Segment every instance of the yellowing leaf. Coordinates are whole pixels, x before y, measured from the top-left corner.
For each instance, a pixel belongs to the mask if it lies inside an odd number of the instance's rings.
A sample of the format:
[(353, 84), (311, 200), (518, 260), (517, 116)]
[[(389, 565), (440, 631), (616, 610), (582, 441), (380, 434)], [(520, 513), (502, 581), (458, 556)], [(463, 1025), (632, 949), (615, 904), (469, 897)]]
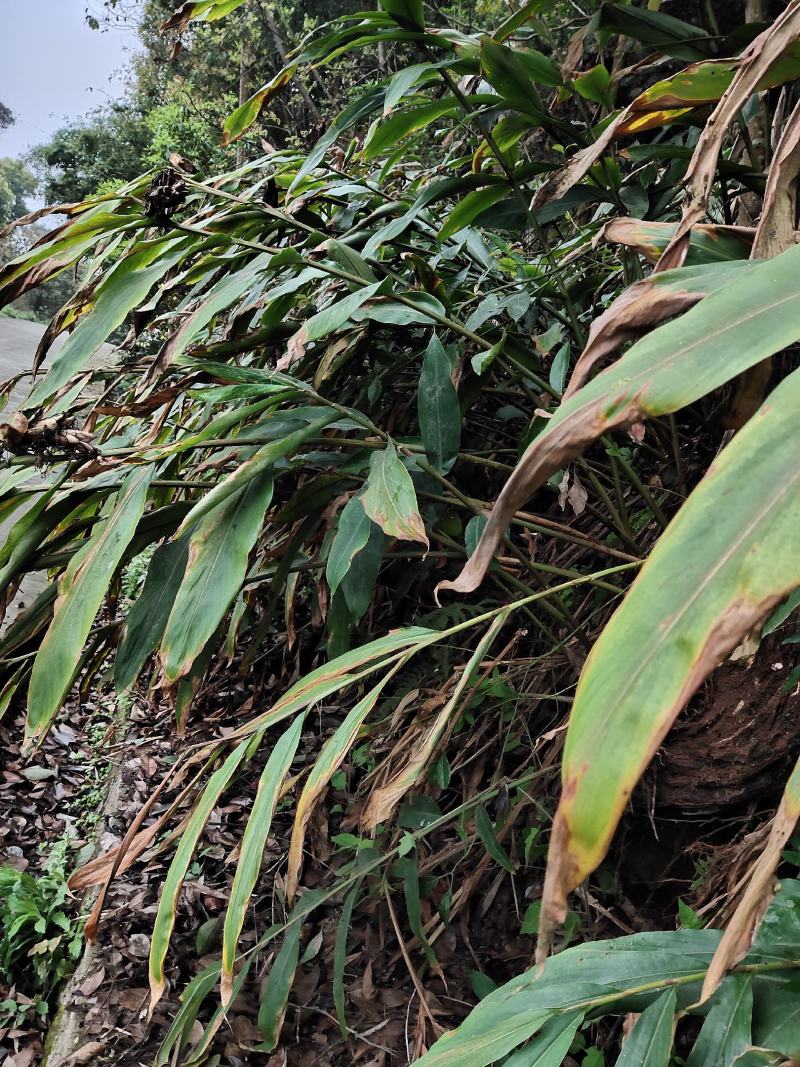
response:
[(690, 696), (751, 628), (800, 584), (800, 554), (796, 549), (800, 514), (800, 470), (796, 462), (800, 428), (796, 415), (800, 398), (800, 373), (795, 372), (778, 387), (719, 457), (663, 535), (623, 603), (594, 646), (581, 675), (569, 723), (562, 766), (563, 790), (552, 831), (541, 918), (540, 953), (548, 946), (554, 927), (566, 913), (566, 895), (600, 864), (636, 782)]
[(373, 454), (370, 461), (370, 471), (365, 491), (360, 499), (366, 513), (388, 536), (420, 542), (428, 547), (429, 543), (418, 507), (415, 490), (410, 475), (398, 457), (393, 441), (389, 441), (385, 450)]

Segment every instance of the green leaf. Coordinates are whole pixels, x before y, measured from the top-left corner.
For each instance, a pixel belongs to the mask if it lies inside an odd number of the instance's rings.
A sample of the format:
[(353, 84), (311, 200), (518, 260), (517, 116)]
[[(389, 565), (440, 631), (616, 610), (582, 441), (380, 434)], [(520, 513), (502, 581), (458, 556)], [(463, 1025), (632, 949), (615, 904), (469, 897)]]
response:
[(272, 1052), (278, 1043), (289, 994), (298, 962), (302, 923), (297, 921), (288, 926), (283, 943), (268, 976), (258, 1013), (258, 1026), (264, 1037), (264, 1043), (258, 1047), (259, 1051)]
[(353, 886), (344, 901), (335, 940), (333, 976), (333, 997), (336, 1015), (343, 1038), (347, 1041), (348, 1031), (346, 1022), (345, 1005), (344, 974), (347, 951), (347, 941), (353, 909), (361, 887), (360, 879)]
[(468, 557), (472, 555), (476, 549), (487, 523), (486, 517), (482, 515), (474, 515), (469, 521), (465, 529), (464, 538), (466, 551)]
[(570, 347), (569, 343), (565, 343), (559, 349), (555, 356), (551, 365), (549, 376), (549, 383), (555, 391), (559, 394), (563, 392), (565, 382), (570, 360)]
[(343, 132), (383, 105), (385, 93), (384, 87), (380, 86), (368, 90), (345, 108), (330, 125), (311, 151), (307, 154), (292, 183), (289, 192), (291, 193), (301, 181), (315, 170), (329, 148)]
[(579, 76), (574, 80), (573, 85), (578, 94), (589, 101), (611, 108), (611, 101), (608, 94), (611, 81), (611, 77), (605, 66), (600, 63)]
[(102, 234), (123, 233), (142, 228), (148, 225), (148, 221), (142, 217), (140, 212), (126, 213), (119, 211), (109, 211), (106, 202), (97, 206), (84, 211), (73, 221), (58, 228), (42, 243), (37, 243), (28, 251), (16, 257), (0, 269), (0, 305), (4, 306), (37, 285), (61, 272), (76, 262), (95, 245)]
[(403, 67), (392, 77), (386, 90), (383, 113), (386, 118), (407, 92), (421, 81), (426, 81), (435, 75), (441, 65), (435, 63), (425, 62)]
[(435, 468), (443, 473), (447, 473), (457, 458), (461, 434), (461, 414), (457, 392), (451, 378), (452, 370), (450, 360), (437, 335), (433, 333), (424, 355), (417, 396), (419, 424), (428, 462)]
[(487, 80), (502, 96), (506, 104), (534, 119), (537, 123), (545, 120), (545, 113), (535, 85), (536, 81), (553, 86), (562, 84), (558, 68), (553, 62), (534, 50), (513, 49), (485, 36), (481, 43), (480, 61), (482, 71)]
[(542, 1030), (549, 1021), (568, 1012), (588, 1012), (595, 1003), (606, 1013), (614, 1010), (615, 1000), (623, 1011), (629, 991), (643, 985), (652, 990), (654, 998), (664, 990), (658, 984), (668, 985), (679, 981), (687, 983), (683, 991), (684, 998), (697, 997), (701, 979), (721, 936), (716, 930), (635, 934), (608, 941), (592, 942), (569, 948), (546, 960), (541, 975), (535, 969), (525, 972), (487, 995), (456, 1030), (443, 1036), (418, 1062), (419, 1067), (487, 1067)]
[(226, 275), (210, 289), (201, 303), (180, 325), (167, 342), (159, 358), (159, 364), (163, 369), (180, 358), (186, 350), (204, 331), (220, 312), (228, 308), (255, 287), (258, 275), (268, 269), (273, 258), (272, 254), (262, 254), (257, 256), (248, 264)]
[(716, 994), (697, 1040), (686, 1062), (687, 1067), (726, 1067), (751, 1045), (751, 1033), (753, 1009), (752, 979), (750, 975), (731, 975)]
[[(747, 260), (751, 254), (753, 233), (742, 228), (699, 224), (692, 229), (685, 267), (678, 271), (666, 271), (659, 275), (651, 276), (654, 282), (669, 275), (676, 284), (680, 284), (681, 276), (687, 267), (724, 262)], [(613, 244), (622, 244), (640, 251), (650, 262), (656, 262), (673, 237), (677, 227), (676, 223), (656, 222), (634, 218), (616, 218), (603, 228), (602, 239)], [(716, 278), (722, 284), (727, 284), (723, 276), (710, 271), (707, 275), (699, 272), (693, 277), (687, 273), (685, 277), (691, 281), (698, 280), (713, 286)]]
[(758, 1045), (775, 1050), (787, 1058), (794, 1060), (800, 1055), (800, 980), (795, 980), (782, 987), (772, 987), (765, 996), (758, 997), (757, 1010), (754, 1020), (754, 1040)]
[[(671, 77), (653, 84), (635, 99), (631, 108), (636, 114), (684, 106), (696, 107), (717, 102), (729, 87), (740, 65), (739, 58), (707, 60), (692, 64)], [(757, 90), (761, 91), (796, 79), (800, 74), (800, 43), (795, 42), (773, 62), (767, 72), (758, 84)], [(675, 149), (680, 146), (666, 146)]]
[(335, 595), (336, 591), (351, 565), (354, 557), (366, 544), (369, 538), (372, 524), (359, 498), (354, 496), (348, 502), (340, 516), (336, 534), (331, 544), (326, 565), (326, 575), (331, 595)]
[(575, 1012), (552, 1019), (531, 1042), (506, 1060), (504, 1067), (560, 1067), (568, 1053), (576, 1033), (584, 1017), (583, 1012)]
[(354, 556), (350, 565), (341, 582), (341, 590), (346, 601), (352, 623), (357, 624), (369, 608), (383, 557), (386, 538), (380, 527), (371, 522), (367, 543)]
[(713, 53), (715, 49), (715, 41), (699, 28), (665, 13), (619, 3), (604, 3), (592, 23), (593, 28), (630, 37), (644, 44), (647, 48), (661, 51), (668, 55), (683, 59), (697, 59)]
[(343, 269), (362, 278), (366, 283), (374, 283), (376, 279), (374, 271), (360, 253), (348, 245), (330, 238), (324, 246), (328, 258)]
[(363, 149), (363, 155), (366, 160), (371, 160), (399, 144), (404, 138), (425, 128), (435, 121), (447, 115), (458, 115), (460, 105), (449, 96), (440, 100), (436, 100), (397, 112), (374, 128), (372, 134), (368, 137)]
[(479, 352), (472, 356), (471, 360), (471, 364), (476, 374), (481, 375), (494, 361), (502, 352), (505, 344), (505, 334), (503, 338), (489, 349)]
[[(234, 471), (220, 481), (192, 507), (185, 517), (176, 535), (181, 536), (217, 509), (226, 501), (257, 479), (262, 479), (273, 471), (275, 464), (310, 439), (321, 434), (322, 430), (339, 417), (338, 413), (328, 410), (321, 416), (300, 429), (261, 447)], [(241, 442), (246, 444), (246, 437)]]
[(423, 521), (418, 509), (416, 495), (410, 475), (398, 457), (394, 444), (390, 439), (385, 449), (372, 455), (370, 461), (370, 470), (364, 494), (359, 498), (367, 515), (390, 537), (421, 542), (427, 547), (429, 543), (426, 535)]
[[(445, 241), (469, 225), (486, 210), (509, 195), (509, 187), (505, 184), (490, 185), (482, 189), (474, 190), (461, 199), (448, 214), (446, 220), (440, 229), (438, 236), (440, 241)], [(485, 356), (485, 352), (479, 355)]]
[(240, 849), (240, 856), (234, 877), (224, 923), (222, 957), (222, 1000), (225, 1005), (229, 1002), (233, 986), (233, 972), (238, 941), (253, 891), (257, 881), (280, 789), (297, 751), (305, 717), (301, 713), (276, 742), (259, 780), (259, 786), (249, 814)]
[(381, 9), (388, 14), (402, 27), (423, 31), (425, 26), (424, 17), (424, 7), (423, 0), (379, 0)]
[(214, 21), (222, 18), (231, 13), (243, 4), (246, 0), (187, 0), (178, 8), (162, 26), (162, 32), (171, 29), (183, 30), (190, 21)]
[(289, 65), (281, 70), (255, 93), (231, 113), (224, 123), (222, 142), (223, 146), (227, 146), (240, 138), (257, 120), (264, 107), (281, 92), (292, 79), (297, 69), (297, 65)]
[(466, 593), (478, 587), (510, 518), (548, 478), (605, 432), (684, 408), (760, 361), (800, 339), (800, 316), (795, 312), (800, 290), (800, 247), (794, 247), (771, 260), (752, 264), (732, 263), (714, 265), (714, 270), (742, 272), (728, 285), (717, 290), (679, 318), (663, 325), (632, 346), (617, 362), (574, 393), (560, 405), (544, 429), (527, 448), (496, 503), (480, 545), (457, 579), (438, 586)]
[(479, 804), (475, 810), (475, 826), (481, 840), (490, 856), (501, 866), (510, 873), (514, 873), (514, 866), (510, 858), (497, 837), (494, 826), (484, 806)]
[(665, 991), (641, 1014), (629, 1036), (624, 1041), (620, 1055), (617, 1061), (617, 1067), (668, 1067), (673, 1039), (677, 995), (673, 987)]
[(426, 960), (431, 967), (440, 971), (438, 960), (425, 932), (423, 924), (421, 908), (418, 863), (416, 852), (397, 862), (397, 871), (402, 874), (406, 908), (410, 929), (419, 942)]
[(787, 598), (776, 610), (769, 618), (762, 629), (762, 638), (772, 633), (776, 630), (790, 617), (800, 604), (800, 589), (798, 589)]
[(143, 588), (130, 609), (115, 659), (114, 676), (116, 688), (120, 692), (130, 687), (135, 683), (147, 657), (155, 651), (163, 635), (169, 614), (185, 571), (188, 557), (188, 539), (183, 538), (167, 543), (156, 550), (150, 562)]
[(176, 1045), (182, 1051), (188, 1043), (191, 1030), (205, 999), (216, 985), (219, 975), (219, 964), (212, 964), (189, 981), (181, 996), (181, 1007), (176, 1013), (169, 1029), (160, 1046), (155, 1061), (155, 1067), (168, 1067), (173, 1049)]
[(678, 913), (680, 925), (684, 929), (701, 929), (705, 924), (703, 918), (681, 899), (678, 900)]
[(299, 881), (306, 827), (315, 807), (327, 788), (333, 776), (344, 760), (365, 720), (374, 707), (389, 680), (395, 675), (396, 668), (388, 672), (350, 711), (331, 737), (327, 739), (313, 765), (298, 802), (289, 849), (286, 896), (290, 904), (294, 899)]
[(239, 744), (228, 756), (220, 768), (212, 775), (202, 793), (180, 838), (176, 852), (164, 881), (151, 940), (149, 970), (152, 1007), (159, 1002), (165, 988), (164, 965), (175, 921), (178, 897), (199, 838), (213, 809), (246, 755), (251, 741), (247, 739)]
[(202, 518), (196, 525), (190, 539), (188, 564), (168, 619), (160, 650), (165, 677), (170, 684), (188, 674), (194, 661), (215, 631), (236, 597), (245, 576), (249, 554), (261, 530), (264, 514), (272, 498), (273, 486), (271, 475), (267, 472), (257, 477)]
[(102, 523), (99, 530), (72, 559), (59, 583), (53, 618), (34, 661), (28, 695), (28, 710), (26, 724), (26, 746), (40, 740), (46, 732), (72, 682), (84, 645), (112, 578), (135, 532), (143, 513), (154, 468), (148, 465), (128, 473), (117, 495), (108, 502), (108, 516)]
[[(800, 399), (800, 372), (786, 378), (717, 459), (663, 535), (622, 604), (595, 645), (583, 671), (572, 708), (563, 757), (563, 793), (554, 824), (545, 897), (556, 912), (564, 906), (565, 895), (601, 861), (633, 787), (684, 704), (708, 674), (766, 612), (800, 584), (800, 561), (794, 548), (794, 535), (800, 516), (800, 496), (795, 492), (800, 475), (792, 456), (800, 441), (796, 412)], [(702, 355), (711, 358), (710, 345)]]
[(526, 910), (521, 927), (521, 933), (527, 935), (535, 936), (537, 932), (541, 910), (541, 900), (537, 900), (530, 904)]
[(352, 318), (354, 312), (379, 292), (380, 288), (385, 285), (385, 281), (381, 280), (349, 294), (316, 314), (307, 320), (301, 329), (301, 333), (304, 340), (311, 341), (318, 340), (339, 329)]
[(72, 375), (79, 371), (118, 327), (123, 323), (130, 312), (141, 304), (153, 286), (163, 278), (167, 272), (188, 255), (199, 239), (194, 236), (169, 236), (142, 243), (120, 259), (104, 278), (94, 295), (92, 308), (80, 321), (53, 358), (45, 378), (34, 388), (24, 406), (30, 408), (41, 405), (69, 380)]

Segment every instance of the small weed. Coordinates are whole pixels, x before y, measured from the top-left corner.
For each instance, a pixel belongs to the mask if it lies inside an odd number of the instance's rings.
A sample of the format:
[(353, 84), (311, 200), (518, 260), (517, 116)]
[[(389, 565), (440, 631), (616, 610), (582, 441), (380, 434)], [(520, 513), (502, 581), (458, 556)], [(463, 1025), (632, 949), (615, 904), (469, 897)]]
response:
[(42, 874), (35, 876), (7, 865), (0, 867), (0, 974), (9, 983), (25, 994), (45, 993), (57, 985), (73, 968), (82, 948), (82, 933), (77, 917), (70, 913), (65, 865), (67, 843), (65, 839), (55, 845)]

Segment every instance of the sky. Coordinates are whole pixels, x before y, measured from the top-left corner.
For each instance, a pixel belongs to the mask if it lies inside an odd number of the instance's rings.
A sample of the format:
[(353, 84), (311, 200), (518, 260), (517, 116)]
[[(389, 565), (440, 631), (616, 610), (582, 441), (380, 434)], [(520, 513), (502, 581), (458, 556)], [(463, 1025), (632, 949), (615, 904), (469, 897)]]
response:
[(136, 43), (131, 30), (111, 29), (106, 32), (93, 31), (85, 23), (85, 11), (91, 0), (0, 0), (0, 101), (12, 109), (17, 121), (15, 125), (0, 133), (0, 156), (20, 157), (31, 147), (47, 140), (52, 133), (70, 119), (76, 119), (111, 98), (119, 98), (125, 91), (124, 68)]

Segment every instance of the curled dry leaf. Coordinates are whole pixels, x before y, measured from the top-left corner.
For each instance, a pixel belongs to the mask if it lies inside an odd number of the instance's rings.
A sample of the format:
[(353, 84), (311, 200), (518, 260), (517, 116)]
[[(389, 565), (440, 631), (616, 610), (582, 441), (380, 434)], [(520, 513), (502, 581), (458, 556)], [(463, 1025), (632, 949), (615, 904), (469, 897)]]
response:
[(795, 222), (797, 205), (798, 181), (800, 174), (800, 102), (794, 108), (785, 126), (770, 168), (765, 191), (762, 214), (756, 233), (752, 253), (753, 258), (768, 258), (784, 251), (796, 242)]
[[(797, 104), (787, 121), (776, 149), (766, 185), (762, 212), (752, 249), (752, 258), (765, 259), (778, 255), (792, 246), (796, 242), (795, 222), (797, 206), (798, 178), (800, 174), (800, 104)], [(772, 372), (772, 359), (768, 358), (745, 372), (741, 377), (729, 411), (724, 416), (724, 425), (730, 429), (739, 430), (757, 410), (763, 400)]]
[(632, 340), (670, 318), (692, 307), (706, 296), (722, 288), (748, 268), (746, 261), (733, 261), (729, 263), (682, 269), (653, 276), (635, 283), (623, 292), (592, 324), (586, 345), (574, 368), (562, 399), (567, 400), (587, 381), (593, 369), (624, 343)]
[(783, 14), (754, 40), (742, 54), (735, 76), (703, 129), (686, 173), (687, 197), (680, 223), (670, 243), (655, 268), (660, 271), (679, 266), (683, 263), (688, 249), (691, 229), (704, 216), (714, 185), (718, 159), (728, 127), (735, 120), (750, 97), (757, 89), (773, 64), (800, 35), (800, 0), (792, 0)]

